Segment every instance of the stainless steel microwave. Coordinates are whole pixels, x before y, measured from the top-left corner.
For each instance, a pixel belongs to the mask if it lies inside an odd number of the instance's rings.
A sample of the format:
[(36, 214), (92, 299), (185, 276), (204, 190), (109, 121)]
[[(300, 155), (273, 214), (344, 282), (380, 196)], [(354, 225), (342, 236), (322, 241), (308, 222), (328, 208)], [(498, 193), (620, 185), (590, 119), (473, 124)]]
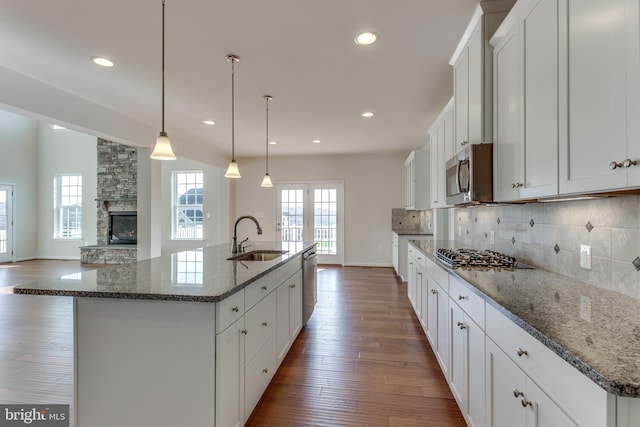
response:
[(452, 205), (466, 205), (493, 202), (493, 144), (488, 143), (484, 144), (479, 144), (469, 145), (446, 162), (446, 196), (447, 204)]

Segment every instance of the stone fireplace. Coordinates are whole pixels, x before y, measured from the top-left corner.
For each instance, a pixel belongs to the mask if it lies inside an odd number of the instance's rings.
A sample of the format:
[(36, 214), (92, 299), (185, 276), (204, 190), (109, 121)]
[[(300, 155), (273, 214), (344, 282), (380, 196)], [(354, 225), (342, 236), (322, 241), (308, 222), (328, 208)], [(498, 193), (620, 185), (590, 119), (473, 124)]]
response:
[[(101, 263), (118, 264), (137, 261), (137, 152), (136, 148), (98, 138), (97, 150), (98, 154), (97, 189), (97, 245), (81, 247), (81, 263)], [(114, 239), (112, 227), (114, 214), (127, 226), (123, 229), (118, 231), (119, 237)], [(133, 221), (136, 225), (135, 229), (131, 227)]]
[(109, 225), (109, 245), (120, 244), (137, 244), (137, 211), (109, 211), (110, 218)]

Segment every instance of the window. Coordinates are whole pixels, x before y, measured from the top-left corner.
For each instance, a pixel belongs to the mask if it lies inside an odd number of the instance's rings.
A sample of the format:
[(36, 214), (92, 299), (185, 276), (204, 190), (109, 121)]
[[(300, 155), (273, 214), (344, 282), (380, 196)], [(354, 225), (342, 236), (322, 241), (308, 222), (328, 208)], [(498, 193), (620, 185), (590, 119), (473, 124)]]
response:
[(203, 171), (185, 171), (183, 172), (173, 172), (172, 181), (173, 181), (172, 236), (173, 239), (203, 239)]
[(203, 285), (203, 253), (201, 249), (178, 252), (179, 253), (172, 254), (172, 269), (173, 281), (172, 285), (176, 286), (185, 285), (190, 286)]
[(82, 239), (82, 175), (57, 175), (54, 180), (54, 238), (63, 239)]
[(317, 242), (317, 254), (336, 255), (337, 251), (337, 189), (333, 188), (315, 188), (314, 193), (314, 241)]

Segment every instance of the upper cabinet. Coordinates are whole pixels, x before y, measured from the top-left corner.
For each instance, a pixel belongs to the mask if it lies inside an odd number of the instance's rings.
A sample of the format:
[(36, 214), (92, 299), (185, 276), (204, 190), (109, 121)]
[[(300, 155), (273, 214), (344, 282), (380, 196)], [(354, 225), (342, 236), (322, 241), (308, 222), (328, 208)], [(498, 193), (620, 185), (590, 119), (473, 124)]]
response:
[(438, 208), (447, 207), (446, 200), (446, 161), (456, 153), (454, 141), (454, 107), (453, 109), (454, 99), (452, 98), (440, 114), (432, 126), (429, 131), (430, 139), (430, 158), (431, 162), (430, 173), (430, 208)]
[(481, 1), (458, 46), (450, 62), (454, 69), (454, 108), (455, 114), (454, 123), (456, 152), (465, 145), (492, 141), (492, 52), (488, 41), (511, 8), (515, 0), (495, 0), (493, 1)]
[(494, 71), (494, 200), (499, 201), (510, 201), (558, 195), (558, 134), (559, 130), (558, 111), (559, 94), (558, 89), (558, 0), (520, 0), (492, 38)]
[(408, 210), (424, 210), (428, 208), (429, 200), (429, 152), (426, 150), (415, 150), (410, 153), (405, 162), (405, 208)]
[(559, 10), (560, 34), (566, 35), (567, 41), (561, 41), (559, 71), (562, 97), (560, 104), (559, 182), (560, 192), (564, 194), (620, 189), (640, 186), (640, 143), (639, 118), (640, 74), (639, 17), (637, 0), (562, 0)]

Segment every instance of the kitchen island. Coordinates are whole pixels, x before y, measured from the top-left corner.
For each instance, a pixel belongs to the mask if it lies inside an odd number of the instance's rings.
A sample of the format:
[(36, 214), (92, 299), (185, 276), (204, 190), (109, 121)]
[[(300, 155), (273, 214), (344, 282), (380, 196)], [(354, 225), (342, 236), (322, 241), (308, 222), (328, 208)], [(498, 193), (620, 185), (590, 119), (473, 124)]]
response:
[(227, 260), (231, 256), (229, 243), (176, 253), (152, 259), (16, 286), (13, 292), (19, 294), (72, 296), (74, 300), (75, 417), (77, 427), (146, 426), (222, 426), (243, 425), (302, 327), (302, 294), (301, 253), (315, 245), (312, 241), (290, 244), (275, 242), (253, 242), (250, 251), (273, 250), (288, 251), (265, 261)]

